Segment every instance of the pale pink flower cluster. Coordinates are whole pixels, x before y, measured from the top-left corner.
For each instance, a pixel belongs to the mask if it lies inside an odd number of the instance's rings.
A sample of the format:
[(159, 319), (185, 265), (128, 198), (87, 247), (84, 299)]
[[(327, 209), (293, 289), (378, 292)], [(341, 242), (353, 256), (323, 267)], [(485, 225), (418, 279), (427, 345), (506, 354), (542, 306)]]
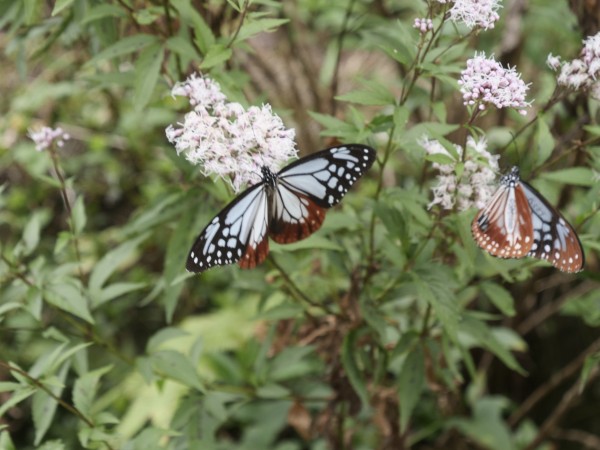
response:
[(518, 109), (521, 114), (526, 115), (524, 108), (529, 107), (530, 103), (525, 101), (526, 95), (529, 85), (525, 84), (514, 68), (505, 68), (492, 57), (486, 58), (485, 53), (476, 54), (474, 58), (467, 60), (467, 68), (461, 72), (461, 78), (458, 82), (462, 93), (465, 105), (475, 106), (481, 110), (485, 110), (487, 103), (499, 108), (506, 108), (510, 107)]
[[(452, 209), (456, 203), (459, 210), (465, 210), (473, 206), (480, 208), (484, 207), (491, 197), (495, 189), (493, 183), (496, 178), (495, 174), (498, 170), (498, 163), (499, 155), (492, 155), (487, 149), (487, 141), (483, 138), (478, 141), (471, 137), (467, 138), (467, 152), (463, 161), (463, 147), (454, 144), (458, 158), (453, 155), (436, 140), (422, 139), (419, 143), (429, 155), (438, 154), (443, 154), (454, 160), (450, 163), (444, 164), (434, 162), (433, 167), (439, 171), (436, 184), (432, 189), (434, 197), (428, 206), (429, 208), (438, 204), (444, 209)], [(459, 178), (456, 173), (458, 162), (463, 162), (462, 174)]]
[(29, 136), (35, 144), (37, 151), (42, 151), (48, 149), (56, 142), (57, 147), (64, 147), (64, 142), (70, 139), (70, 135), (63, 130), (62, 128), (58, 127), (55, 129), (45, 126), (37, 131), (30, 129), (29, 132)]
[(272, 112), (270, 105), (252, 106), (247, 109), (238, 103), (229, 102), (221, 90), (219, 84), (207, 77), (200, 77), (194, 74), (184, 82), (177, 84), (172, 90), (172, 94), (188, 97), (193, 110), (185, 115), (184, 122), (177, 127), (170, 125), (166, 130), (166, 135), (169, 141), (174, 144), (178, 154), (183, 152), (187, 160), (195, 165), (200, 165), (205, 176), (215, 175), (228, 181), (237, 193), (245, 186), (254, 184), (261, 180), (261, 167), (268, 167), (272, 172), (277, 172), (283, 163), (297, 155), (294, 129), (286, 129), (280, 117)]
[(455, 0), (454, 4), (450, 10), (450, 19), (455, 22), (462, 22), (470, 29), (477, 27), (485, 29), (491, 29), (495, 27), (495, 22), (499, 20), (499, 15), (497, 12), (501, 7), (498, 0)]
[(433, 30), (433, 23), (431, 19), (427, 18), (415, 18), (414, 21), (413, 27), (417, 29), (423, 34), (431, 30)]
[(558, 84), (574, 90), (582, 90), (591, 92), (594, 98), (600, 99), (600, 81), (598, 77), (600, 74), (600, 33), (590, 37), (583, 41), (584, 45), (580, 57), (568, 62), (560, 63), (559, 57), (553, 57), (550, 53), (547, 60), (548, 65), (554, 70), (561, 69), (557, 80)]

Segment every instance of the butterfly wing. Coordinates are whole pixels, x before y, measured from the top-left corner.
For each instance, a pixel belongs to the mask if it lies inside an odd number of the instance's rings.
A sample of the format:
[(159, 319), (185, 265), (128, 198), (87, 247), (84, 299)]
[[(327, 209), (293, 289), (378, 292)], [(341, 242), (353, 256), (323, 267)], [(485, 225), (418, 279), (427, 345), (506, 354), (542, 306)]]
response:
[(264, 261), (269, 251), (268, 242), (268, 209), (267, 190), (263, 181), (251, 187), (235, 199), (210, 222), (197, 238), (191, 249), (187, 260), (186, 269), (191, 272), (198, 273), (216, 265), (226, 265), (238, 262), (242, 268), (252, 268)]
[(325, 219), (325, 209), (332, 207), (340, 201), (350, 188), (372, 165), (376, 156), (375, 150), (367, 146), (353, 144), (329, 148), (303, 158), (287, 166), (279, 173), (271, 204), (270, 237), (278, 243), (290, 243), (303, 239), (319, 229)]
[(518, 180), (511, 183), (503, 183), (496, 192), (488, 204), (477, 214), (472, 223), (472, 234), (478, 246), (494, 256), (505, 258), (520, 258), (527, 255), (533, 245), (533, 227), (531, 213), (526, 194)]
[(579, 238), (571, 225), (567, 222), (559, 211), (554, 208), (529, 184), (522, 182), (524, 192), (528, 201), (532, 213), (533, 231), (533, 243), (528, 256), (546, 260), (563, 272), (578, 272), (582, 270), (585, 258)]

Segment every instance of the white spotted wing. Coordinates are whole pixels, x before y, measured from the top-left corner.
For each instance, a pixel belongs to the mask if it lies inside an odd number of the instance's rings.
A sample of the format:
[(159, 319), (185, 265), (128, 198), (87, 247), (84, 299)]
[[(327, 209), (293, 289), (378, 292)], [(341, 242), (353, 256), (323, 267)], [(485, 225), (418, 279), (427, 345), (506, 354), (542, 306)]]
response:
[(275, 175), (263, 166), (261, 181), (248, 189), (234, 200), (210, 222), (197, 238), (188, 257), (186, 267), (188, 271), (199, 273), (215, 265), (225, 265), (238, 262), (242, 268), (252, 268), (264, 261), (269, 251), (268, 236), (279, 243), (290, 243), (303, 239), (318, 230), (324, 221), (326, 209), (338, 203), (351, 187), (375, 161), (376, 151), (364, 145), (352, 144), (327, 149), (297, 160)]

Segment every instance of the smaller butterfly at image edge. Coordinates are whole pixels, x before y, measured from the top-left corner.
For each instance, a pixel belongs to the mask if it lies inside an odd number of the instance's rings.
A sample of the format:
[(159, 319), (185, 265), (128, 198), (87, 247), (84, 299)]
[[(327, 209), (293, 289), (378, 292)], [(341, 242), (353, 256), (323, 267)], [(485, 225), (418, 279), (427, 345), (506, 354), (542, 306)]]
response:
[(478, 246), (494, 256), (502, 258), (520, 258), (529, 256), (548, 261), (561, 271), (573, 273), (583, 270), (585, 258), (581, 244), (576, 232), (558, 210), (549, 204), (547, 200), (534, 188), (520, 179), (518, 167), (514, 166), (510, 172), (501, 178), (500, 186), (485, 207), (480, 210), (473, 220), (471, 229), (474, 238)]
[(269, 252), (268, 237), (279, 243), (292, 243), (307, 237), (319, 229), (325, 219), (325, 210), (340, 202), (349, 189), (371, 166), (375, 160), (376, 152), (369, 146), (358, 144), (348, 144), (329, 148), (296, 160), (277, 173), (273, 173), (266, 166), (261, 169), (262, 180), (244, 191), (213, 218), (197, 238), (188, 256), (186, 268), (190, 272), (199, 273), (216, 265), (226, 265), (238, 262), (241, 268), (250, 269), (263, 262)]

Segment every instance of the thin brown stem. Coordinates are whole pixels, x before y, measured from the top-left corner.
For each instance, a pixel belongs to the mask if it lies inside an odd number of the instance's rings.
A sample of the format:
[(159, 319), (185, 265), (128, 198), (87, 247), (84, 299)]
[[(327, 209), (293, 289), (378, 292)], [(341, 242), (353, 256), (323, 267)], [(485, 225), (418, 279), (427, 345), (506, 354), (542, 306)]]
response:
[[(553, 390), (577, 372), (583, 365), (588, 356), (600, 351), (600, 338), (593, 342), (593, 343), (562, 369), (556, 373), (545, 383), (537, 388), (520, 406), (509, 418), (508, 422), (512, 427), (520, 422), (538, 402), (544, 398)], [(562, 401), (546, 422), (556, 423), (558, 418), (551, 420), (553, 416), (557, 415), (565, 399), (571, 395), (573, 390), (576, 395), (581, 387), (578, 379), (565, 395)], [(590, 375), (588, 379), (588, 384), (590, 380), (598, 375), (597, 368)], [(547, 428), (542, 434), (542, 427), (538, 436), (544, 435), (548, 432)], [(533, 448), (537, 447), (530, 444), (529, 448)]]

